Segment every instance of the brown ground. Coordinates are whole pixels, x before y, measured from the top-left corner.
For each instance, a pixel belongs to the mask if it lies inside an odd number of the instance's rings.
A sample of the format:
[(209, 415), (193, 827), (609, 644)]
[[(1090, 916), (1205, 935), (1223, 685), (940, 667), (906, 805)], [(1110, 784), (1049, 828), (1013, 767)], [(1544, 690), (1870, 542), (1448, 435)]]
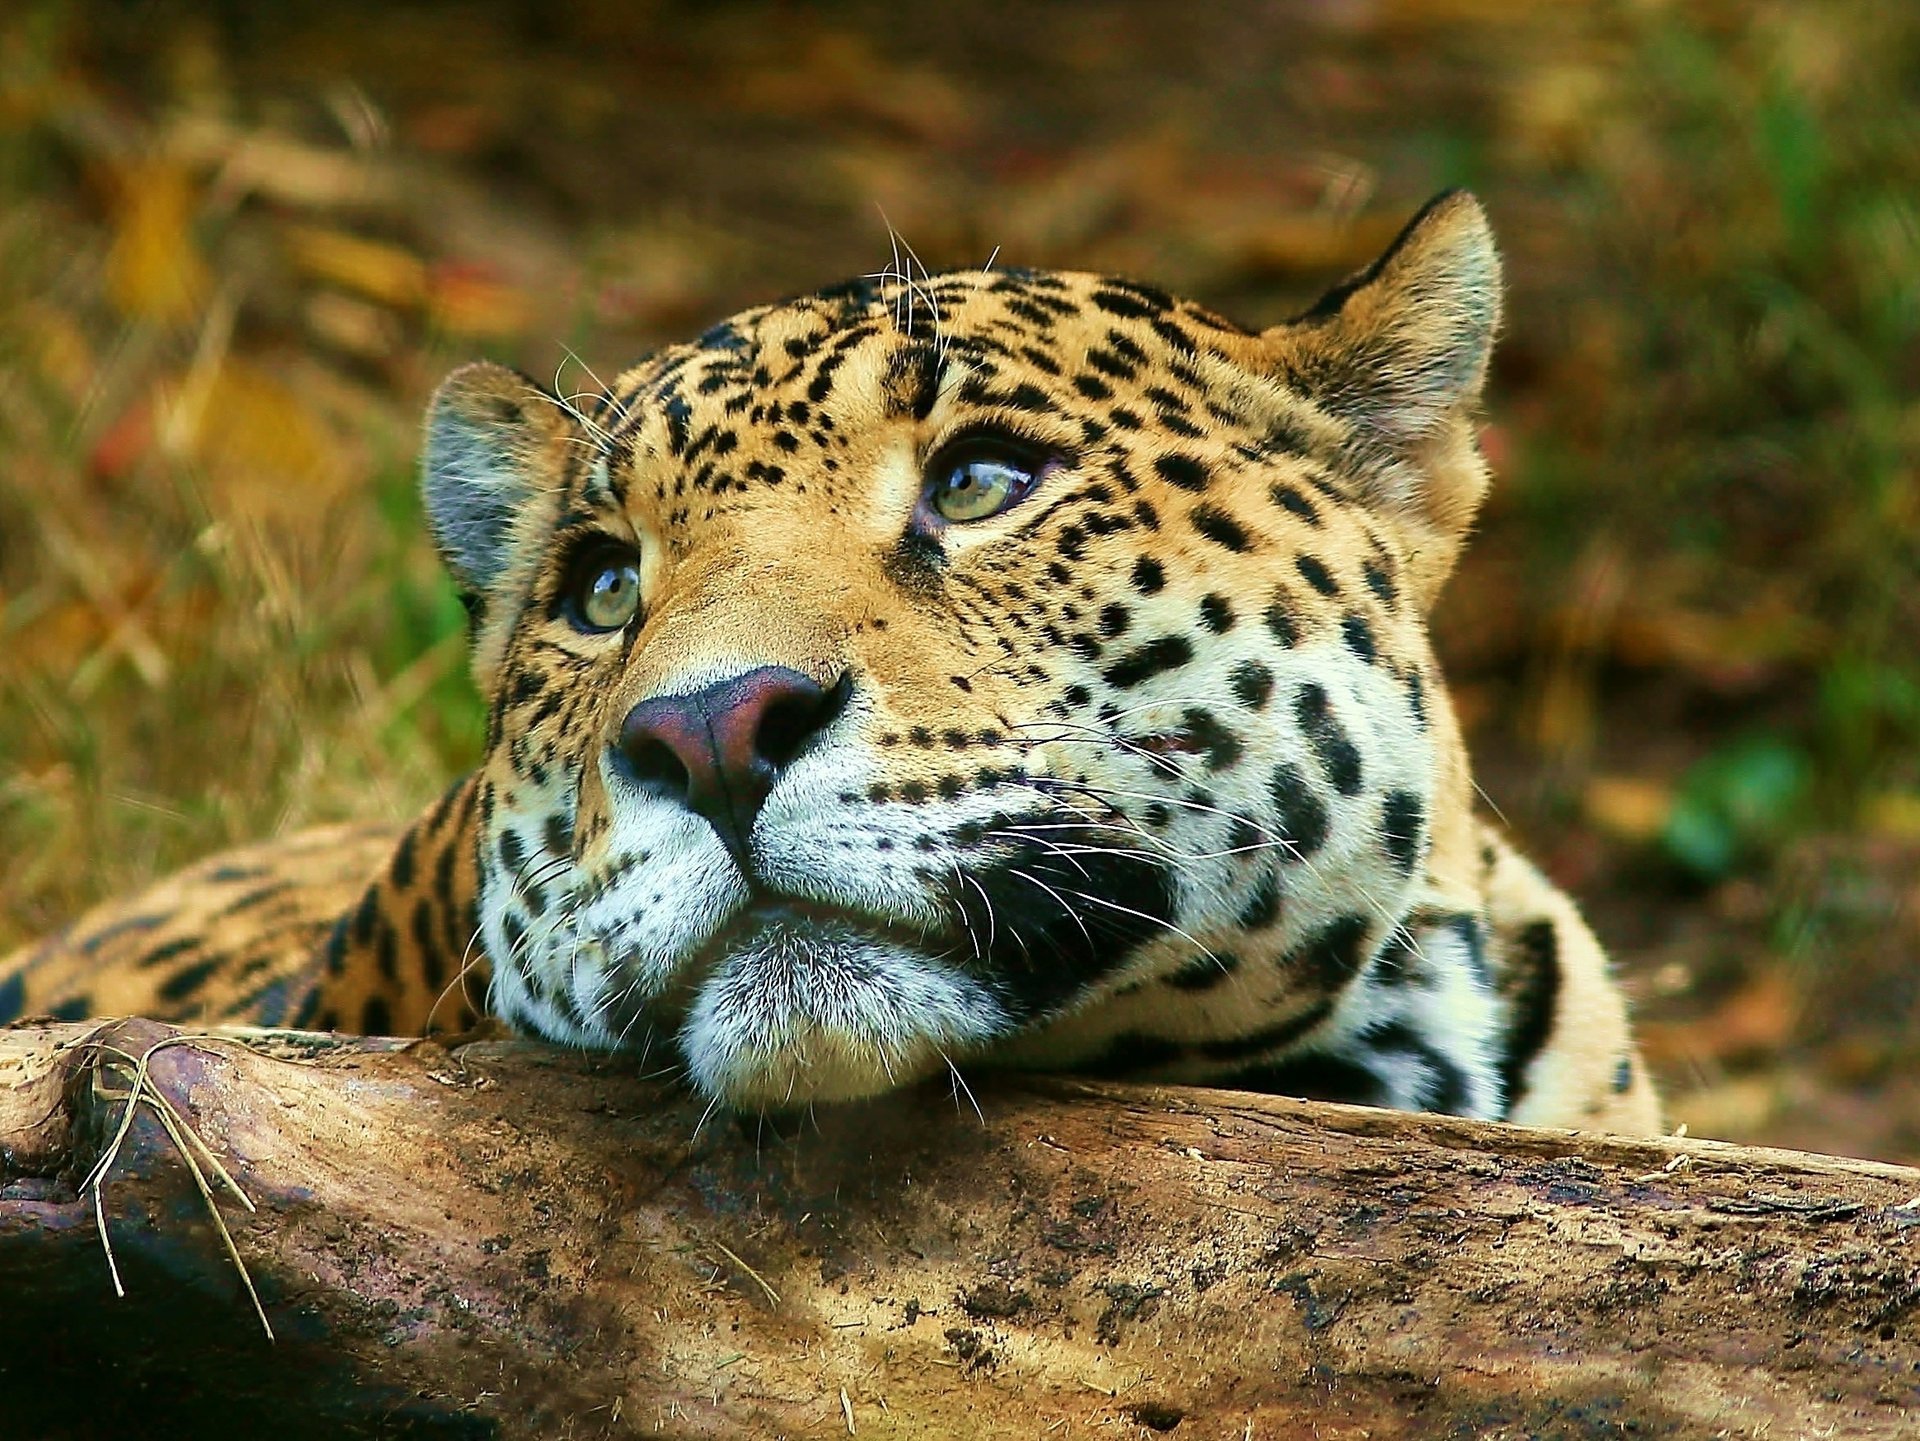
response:
[(1293, 0), (1213, 6), (879, 5), (504, 3), (408, 10), (344, 0), (322, 6), (22, 4), (0, 26), (0, 873), (0, 947), (211, 847), (327, 818), (405, 814), (475, 752), (477, 708), (462, 675), (458, 610), (437, 574), (409, 492), (414, 416), (433, 381), (457, 359), (490, 353), (573, 387), (734, 308), (885, 264), (888, 221), (933, 268), (1002, 259), (1149, 275), (1255, 323), (1280, 318), (1376, 249), (1430, 191), (1467, 182), (1491, 205), (1514, 287), (1488, 431), (1502, 486), (1438, 625), (1490, 798), (1617, 948), (1676, 1118), (1696, 1133), (1910, 1160), (1920, 1157), (1920, 595), (1920, 413), (1920, 160), (1910, 96), (1920, 25), (1883, 5), (1544, 7), (1513, 0)]

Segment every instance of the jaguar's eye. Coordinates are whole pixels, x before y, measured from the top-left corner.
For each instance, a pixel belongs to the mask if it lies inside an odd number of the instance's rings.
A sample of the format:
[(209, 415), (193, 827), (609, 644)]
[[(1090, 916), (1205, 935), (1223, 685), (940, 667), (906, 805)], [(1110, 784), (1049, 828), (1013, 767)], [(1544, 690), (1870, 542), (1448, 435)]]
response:
[(1048, 464), (1003, 450), (970, 448), (937, 465), (928, 494), (929, 505), (940, 517), (951, 522), (977, 521), (998, 515), (1031, 492)]
[(622, 630), (639, 611), (641, 585), (638, 558), (626, 547), (610, 544), (591, 547), (574, 563), (563, 603), (567, 619), (578, 629), (592, 634)]

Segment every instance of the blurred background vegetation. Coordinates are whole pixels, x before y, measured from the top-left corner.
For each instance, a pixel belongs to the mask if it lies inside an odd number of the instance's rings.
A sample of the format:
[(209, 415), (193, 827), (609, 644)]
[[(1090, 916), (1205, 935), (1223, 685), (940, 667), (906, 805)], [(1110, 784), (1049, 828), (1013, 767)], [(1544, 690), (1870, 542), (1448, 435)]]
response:
[(1273, 0), (1215, 5), (761, 3), (185, 4), (14, 1), (0, 27), (0, 949), (211, 848), (330, 818), (405, 815), (475, 756), (480, 710), (464, 675), (460, 612), (433, 562), (411, 491), (416, 415), (434, 380), (460, 358), (501, 357), (571, 389), (740, 306), (877, 268), (888, 255), (883, 214), (934, 267), (986, 261), (1131, 271), (1256, 323), (1278, 320), (1377, 249), (1431, 191), (1465, 183), (1489, 202), (1514, 284), (1486, 437), (1501, 483), (1437, 626), (1491, 803), (1588, 909), (1619, 957), (1676, 1118), (1697, 1133), (1920, 1160), (1920, 6), (1842, 1), (1544, 6), (1521, 0)]

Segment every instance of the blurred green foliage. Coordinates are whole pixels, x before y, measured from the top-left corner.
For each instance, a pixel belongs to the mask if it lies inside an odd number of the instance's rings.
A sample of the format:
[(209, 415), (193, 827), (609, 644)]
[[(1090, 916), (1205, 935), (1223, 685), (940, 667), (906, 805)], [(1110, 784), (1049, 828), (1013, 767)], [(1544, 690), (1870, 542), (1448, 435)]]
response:
[(1773, 848), (1794, 833), (1794, 822), (1802, 820), (1812, 778), (1809, 758), (1802, 747), (1773, 736), (1758, 736), (1724, 746), (1690, 768), (1681, 780), (1660, 839), (1676, 862), (1701, 879), (1718, 880)]
[[(1605, 237), (1608, 290), (1632, 321), (1597, 424), (1615, 443), (1555, 457), (1557, 486), (1589, 499), (1606, 496), (1607, 523), (1628, 527), (1639, 546), (1674, 548), (1693, 560), (1692, 599), (1726, 613), (1778, 597), (1780, 610), (1815, 624), (1777, 677), (1780, 687), (1804, 687), (1804, 703), (1770, 707), (1771, 740), (1749, 740), (1750, 718), (1728, 714), (1716, 752), (1689, 773), (1666, 842), (1685, 866), (1715, 873), (1739, 859), (1759, 865), (1802, 824), (1855, 825), (1885, 791), (1920, 787), (1920, 280), (1919, 8), (1846, 5), (1723, 8), (1715, 25), (1680, 7), (1650, 7), (1630, 26), (1631, 58), (1574, 177)], [(1718, 815), (1742, 841), (1710, 866), (1699, 828), (1704, 815)]]

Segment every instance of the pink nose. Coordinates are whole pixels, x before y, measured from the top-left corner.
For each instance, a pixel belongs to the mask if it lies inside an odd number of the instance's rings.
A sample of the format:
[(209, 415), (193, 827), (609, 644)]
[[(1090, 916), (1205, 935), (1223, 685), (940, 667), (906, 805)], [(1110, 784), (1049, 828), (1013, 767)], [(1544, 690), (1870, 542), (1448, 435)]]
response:
[(627, 777), (655, 793), (673, 799), (708, 820), (737, 859), (746, 864), (751, 828), (774, 785), (811, 739), (827, 728), (843, 709), (851, 692), (851, 678), (845, 674), (830, 690), (788, 667), (764, 666), (685, 695), (655, 697), (636, 704), (624, 718), (616, 745), (617, 766)]

